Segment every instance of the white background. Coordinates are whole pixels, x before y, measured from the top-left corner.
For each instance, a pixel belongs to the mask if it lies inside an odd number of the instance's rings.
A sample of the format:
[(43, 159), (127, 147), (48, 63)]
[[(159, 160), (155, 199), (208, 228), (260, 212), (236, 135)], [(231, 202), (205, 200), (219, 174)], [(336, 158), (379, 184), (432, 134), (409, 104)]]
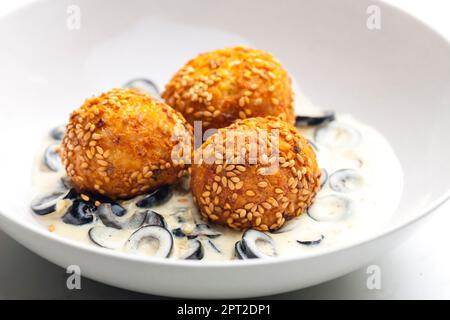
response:
[[(411, 239), (373, 263), (381, 268), (381, 290), (368, 290), (366, 286), (367, 276), (365, 267), (346, 276), (311, 288), (277, 296), (270, 298), (309, 299), (330, 299), (334, 298), (353, 299), (450, 299), (450, 231), (450, 204), (447, 204), (434, 214)], [(156, 298), (114, 288), (86, 279), (82, 280), (82, 290), (69, 291), (66, 287), (66, 275), (64, 270), (44, 260), (20, 245), (0, 231), (0, 299), (43, 298), (149, 298)], [(450, 40), (450, 2), (446, 0), (389, 0), (388, 2), (404, 10), (423, 21)], [(1, 0), (0, 5), (0, 17), (25, 4), (34, 0)]]

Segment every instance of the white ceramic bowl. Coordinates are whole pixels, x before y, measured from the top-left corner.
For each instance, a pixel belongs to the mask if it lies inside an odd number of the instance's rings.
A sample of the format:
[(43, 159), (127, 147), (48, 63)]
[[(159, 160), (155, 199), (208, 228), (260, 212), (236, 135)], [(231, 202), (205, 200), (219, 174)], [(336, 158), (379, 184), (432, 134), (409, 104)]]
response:
[[(27, 7), (1, 20), (0, 31), (2, 46), (0, 53), (0, 134), (2, 154), (0, 160), (0, 225), (5, 232), (30, 249), (60, 266), (79, 265), (84, 276), (116, 286), (142, 292), (169, 296), (214, 298), (261, 296), (307, 287), (348, 273), (401, 242), (434, 209), (449, 197), (450, 173), (450, 152), (448, 146), (450, 135), (450, 45), (416, 20), (384, 4), (379, 4), (381, 11), (381, 30), (370, 30), (366, 27), (367, 9), (373, 0), (272, 1), (250, 0), (206, 1), (72, 1), (43, 1)], [(29, 210), (31, 168), (34, 155), (46, 130), (66, 120), (70, 111), (79, 106), (85, 97), (121, 85), (127, 80), (140, 76), (155, 79), (161, 87), (185, 60), (202, 51), (238, 44), (244, 43), (273, 52), (284, 64), (313, 102), (340, 111), (351, 112), (359, 119), (372, 125), (387, 137), (401, 161), (405, 177), (405, 186), (399, 207), (388, 228), (379, 233), (370, 233), (360, 242), (306, 257), (248, 261), (208, 262), (179, 261), (137, 257), (83, 245), (57, 237), (38, 225)], [(81, 10), (81, 29), (71, 31), (66, 27), (69, 4), (77, 4)]]

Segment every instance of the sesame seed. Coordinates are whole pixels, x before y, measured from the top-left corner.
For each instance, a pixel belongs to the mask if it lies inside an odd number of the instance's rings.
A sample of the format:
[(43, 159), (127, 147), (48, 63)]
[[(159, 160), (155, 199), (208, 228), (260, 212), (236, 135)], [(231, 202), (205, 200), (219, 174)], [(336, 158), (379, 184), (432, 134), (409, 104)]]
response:
[(257, 174), (260, 175), (265, 175), (267, 171), (267, 169), (263, 167), (264, 168), (260, 168), (257, 170)]
[(256, 195), (254, 191), (250, 190), (247, 190), (245, 194), (248, 196), (255, 196)]
[(244, 182), (243, 184), (243, 181), (240, 181), (235, 184), (235, 188), (236, 190), (240, 190), (243, 186)]
[(295, 180), (293, 177), (290, 177), (288, 181), (288, 186), (292, 186), (294, 184)]
[(253, 208), (254, 207), (254, 203), (248, 203), (243, 207), (247, 210), (249, 210)]
[(263, 101), (262, 98), (258, 98), (254, 100), (254, 105), (257, 106), (261, 105)]
[(205, 198), (210, 196), (210, 192), (208, 191), (202, 193), (202, 197), (206, 197)]
[(261, 205), (266, 209), (270, 210), (271, 208), (272, 210), (272, 206), (267, 202), (263, 202)]
[(86, 132), (88, 133), (85, 133), (82, 139), (85, 141), (89, 141), (89, 140), (91, 137), (91, 132)]
[(97, 162), (99, 165), (104, 166), (108, 166), (109, 164), (109, 163), (103, 160), (98, 159)]
[(270, 197), (266, 200), (274, 207), (278, 207), (279, 205), (279, 204), (276, 199), (272, 198), (274, 197)]
[(225, 170), (226, 168), (226, 171), (233, 171), (231, 170), (235, 169), (235, 165), (230, 165), (226, 166)]
[(265, 211), (263, 207), (260, 205), (257, 206), (257, 210), (260, 214), (264, 214), (264, 210)]
[(229, 170), (226, 174), (227, 177), (235, 177), (236, 175), (234, 172), (230, 171)]
[(236, 211), (237, 215), (238, 213), (240, 218), (244, 218), (247, 214), (246, 210), (244, 209), (237, 209)]
[(259, 185), (257, 186), (263, 188), (267, 187), (268, 183), (264, 181), (260, 181), (260, 183), (259, 181), (257, 185)]

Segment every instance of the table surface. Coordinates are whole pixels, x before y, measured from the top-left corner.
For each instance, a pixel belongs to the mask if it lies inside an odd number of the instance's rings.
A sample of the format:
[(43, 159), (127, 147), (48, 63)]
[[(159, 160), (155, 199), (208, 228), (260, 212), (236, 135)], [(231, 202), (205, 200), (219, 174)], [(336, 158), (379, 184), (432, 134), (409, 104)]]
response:
[[(367, 266), (340, 278), (306, 289), (266, 298), (279, 299), (450, 299), (450, 256), (447, 244), (450, 243), (450, 234), (447, 229), (450, 224), (450, 202), (439, 209), (410, 239), (372, 263), (381, 269), (381, 289), (369, 290), (366, 284), (368, 277)], [(67, 274), (64, 270), (34, 254), (0, 231), (0, 299), (27, 299), (31, 298), (44, 299), (155, 299), (159, 297), (140, 294), (116, 288), (83, 278), (81, 284), (81, 290), (68, 290), (66, 286)], [(447, 18), (447, 13), (450, 9), (450, 4), (444, 0), (412, 0), (408, 1), (393, 0), (385, 1), (400, 7), (424, 21), (450, 39), (450, 22)], [(32, 0), (14, 0), (4, 1), (0, 4), (0, 16)]]

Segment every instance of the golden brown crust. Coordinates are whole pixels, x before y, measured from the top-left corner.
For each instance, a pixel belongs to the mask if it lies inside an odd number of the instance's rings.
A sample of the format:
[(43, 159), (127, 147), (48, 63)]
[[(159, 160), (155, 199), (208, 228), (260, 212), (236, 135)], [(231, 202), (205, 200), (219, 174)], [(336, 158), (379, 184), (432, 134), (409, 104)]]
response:
[(167, 86), (162, 96), (169, 105), (182, 113), (190, 124), (197, 120), (202, 120), (204, 130), (211, 128), (221, 128), (229, 125), (237, 119), (244, 119), (248, 117), (269, 116), (277, 116), (290, 123), (294, 122), (293, 95), (289, 75), (276, 58), (266, 52), (249, 48), (244, 46), (238, 46), (205, 53), (191, 60), (175, 74)]
[(68, 175), (78, 191), (104, 194), (112, 198), (129, 198), (146, 192), (161, 185), (174, 183), (180, 177), (187, 173), (187, 169), (184, 163), (172, 163), (171, 153), (175, 145), (179, 142), (177, 134), (181, 131), (187, 132), (191, 141), (192, 129), (186, 122), (182, 115), (163, 103), (147, 95), (131, 89), (114, 89), (97, 97), (90, 98), (77, 110), (72, 113), (62, 145), (61, 156)]
[[(234, 229), (243, 229), (252, 228), (264, 231), (279, 229), (285, 221), (301, 214), (311, 205), (320, 186), (320, 170), (317, 164), (314, 151), (305, 138), (292, 126), (274, 117), (265, 118), (251, 118), (239, 121), (229, 127), (221, 129), (204, 143), (201, 149), (196, 150), (196, 160), (202, 155), (203, 159), (200, 164), (194, 164), (191, 168), (191, 186), (194, 199), (200, 209), (202, 216), (210, 221), (229, 226)], [(233, 156), (227, 156), (223, 165), (220, 157), (221, 145), (224, 149), (232, 131), (238, 136), (245, 137), (245, 153), (238, 152), (239, 148), (234, 148)], [(257, 150), (263, 144), (272, 147), (272, 151), (258, 153), (257, 162), (249, 163), (249, 150)], [(271, 139), (262, 139), (252, 140), (258, 130), (268, 132), (279, 133), (279, 142)], [(245, 159), (245, 163), (235, 164), (240, 159)], [(278, 166), (273, 167), (270, 163), (278, 163)]]

